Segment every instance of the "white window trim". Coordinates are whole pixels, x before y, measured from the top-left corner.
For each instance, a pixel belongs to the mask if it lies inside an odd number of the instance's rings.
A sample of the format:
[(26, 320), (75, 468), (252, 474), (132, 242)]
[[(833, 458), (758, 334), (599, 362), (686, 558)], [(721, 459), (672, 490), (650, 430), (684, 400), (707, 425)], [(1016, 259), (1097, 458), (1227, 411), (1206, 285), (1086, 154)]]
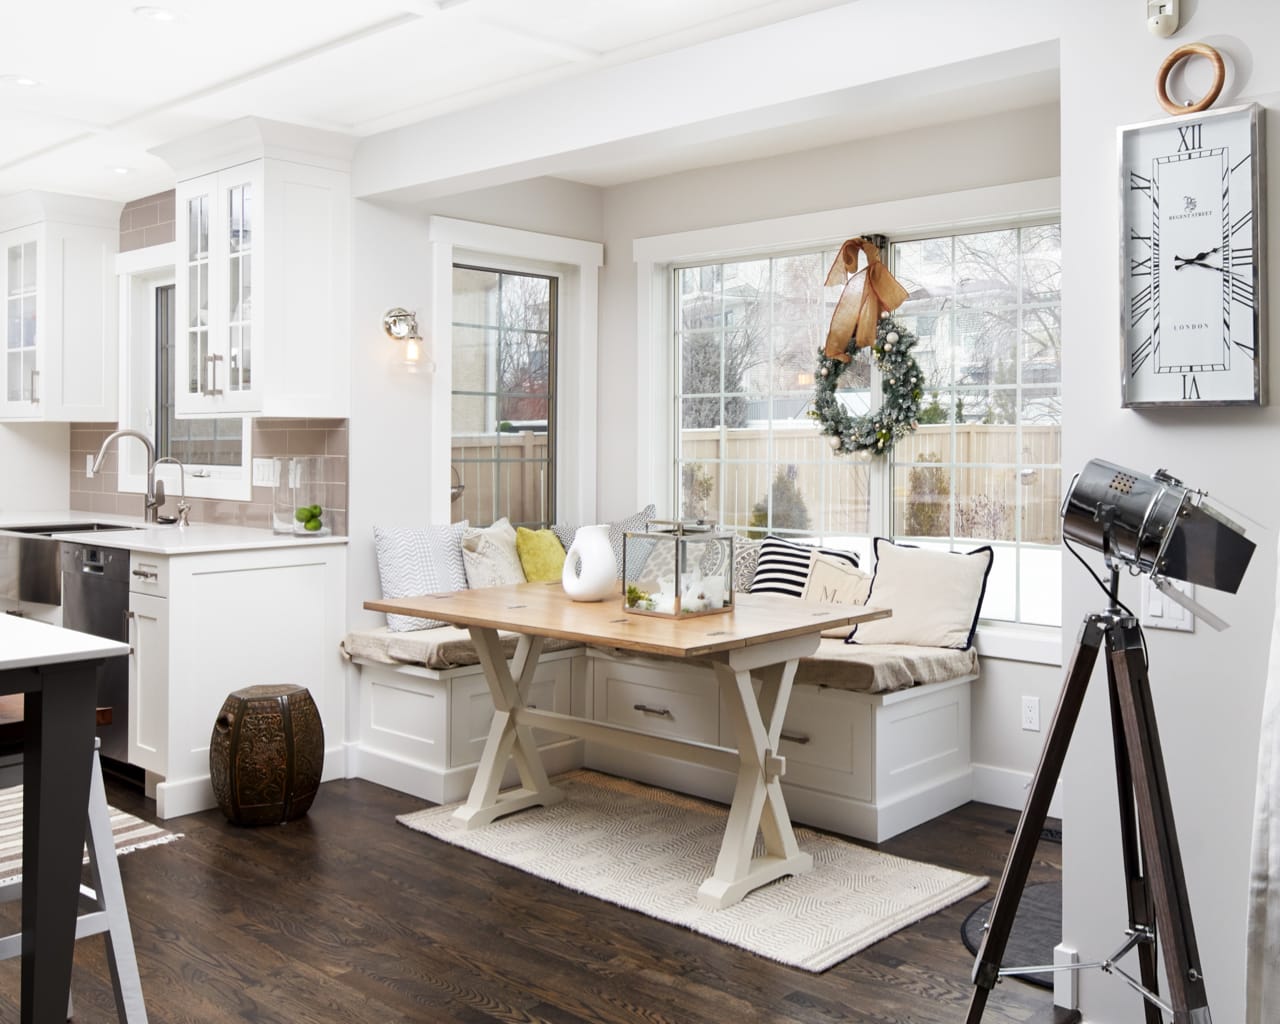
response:
[[(120, 375), (119, 380), (119, 426), (137, 429), (155, 438), (155, 389), (154, 294), (156, 289), (176, 282), (176, 244), (171, 242), (121, 253), (116, 258), (119, 298)], [(181, 474), (173, 465), (163, 464), (156, 473), (165, 481), (166, 491), (175, 498), (181, 492), (180, 479), (184, 475), (186, 497), (247, 501), (253, 497), (250, 473), (252, 418), (243, 416), (242, 462), (238, 467), (224, 466), (199, 467), (208, 476), (196, 476), (188, 465)], [(142, 494), (146, 488), (146, 465), (142, 446), (131, 443), (119, 447), (117, 488), (121, 491)], [(132, 416), (135, 407), (147, 409), (144, 423), (134, 422)]]
[[(962, 233), (968, 227), (1031, 224), (1060, 215), (1060, 179), (1055, 177), (700, 229), (634, 239), (633, 254), (637, 267), (637, 322), (636, 371), (637, 409), (670, 410), (674, 399), (671, 359), (671, 270), (678, 265), (775, 254), (787, 250), (835, 248), (855, 231), (874, 232), (897, 238)], [(979, 624), (978, 651), (991, 657), (1058, 665), (1061, 661), (1060, 628), (1000, 623)], [(651, 427), (637, 438), (637, 494), (648, 495), (660, 508), (673, 506), (671, 456), (673, 416), (656, 415)]]
[[(454, 262), (553, 276), (557, 279), (559, 319), (557, 340), (556, 421), (556, 518), (562, 522), (596, 522), (598, 310), (599, 271), (604, 259), (601, 243), (443, 217), (430, 217), (427, 225), (430, 248), (430, 332), (436, 369), (432, 385), (429, 479), (450, 480), (452, 425), (452, 304)], [(450, 506), (448, 488), (431, 490), (430, 522), (449, 522)]]

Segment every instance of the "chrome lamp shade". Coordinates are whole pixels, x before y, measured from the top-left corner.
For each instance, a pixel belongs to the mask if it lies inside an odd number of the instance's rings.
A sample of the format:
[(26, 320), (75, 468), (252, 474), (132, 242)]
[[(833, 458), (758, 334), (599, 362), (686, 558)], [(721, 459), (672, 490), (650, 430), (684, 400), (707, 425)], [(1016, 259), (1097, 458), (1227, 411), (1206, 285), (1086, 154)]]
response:
[(1204, 502), (1205, 493), (1188, 488), (1162, 469), (1149, 476), (1100, 460), (1091, 460), (1073, 481), (1062, 506), (1064, 535), (1131, 567), (1131, 571), (1176, 580), (1231, 593), (1237, 592), (1256, 545), (1245, 537), (1242, 528)]

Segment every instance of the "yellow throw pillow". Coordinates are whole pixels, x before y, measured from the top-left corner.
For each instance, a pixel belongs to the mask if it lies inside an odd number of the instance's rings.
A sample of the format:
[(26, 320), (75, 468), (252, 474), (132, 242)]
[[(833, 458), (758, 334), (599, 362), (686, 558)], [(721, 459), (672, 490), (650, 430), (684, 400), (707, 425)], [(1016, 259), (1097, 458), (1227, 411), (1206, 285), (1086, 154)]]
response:
[(551, 529), (533, 530), (518, 526), (516, 533), (516, 547), (519, 559), (527, 580), (531, 582), (555, 582), (561, 579), (566, 553), (560, 541)]

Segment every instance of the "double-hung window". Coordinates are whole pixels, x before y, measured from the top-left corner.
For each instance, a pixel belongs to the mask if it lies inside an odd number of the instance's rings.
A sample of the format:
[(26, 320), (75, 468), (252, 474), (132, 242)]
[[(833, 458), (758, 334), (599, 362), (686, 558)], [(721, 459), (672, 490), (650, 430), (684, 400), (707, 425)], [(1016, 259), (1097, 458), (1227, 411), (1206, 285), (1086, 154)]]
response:
[[(1061, 487), (1060, 233), (1057, 223), (892, 240), (884, 256), (911, 297), (894, 315), (920, 338), (915, 353), (926, 378), (920, 426), (887, 457), (836, 456), (810, 416), (817, 356), (839, 291), (822, 286), (836, 247), (673, 268), (676, 413), (675, 486), (681, 515), (715, 519), (751, 537), (774, 533), (859, 551), (870, 566), (871, 537), (881, 534), (923, 546), (962, 551), (989, 544), (996, 552), (982, 612), (984, 618), (1051, 625), (1060, 623), (1060, 539), (1058, 504)], [(880, 383), (866, 349), (841, 376), (838, 396), (853, 414), (866, 413), (878, 404)]]

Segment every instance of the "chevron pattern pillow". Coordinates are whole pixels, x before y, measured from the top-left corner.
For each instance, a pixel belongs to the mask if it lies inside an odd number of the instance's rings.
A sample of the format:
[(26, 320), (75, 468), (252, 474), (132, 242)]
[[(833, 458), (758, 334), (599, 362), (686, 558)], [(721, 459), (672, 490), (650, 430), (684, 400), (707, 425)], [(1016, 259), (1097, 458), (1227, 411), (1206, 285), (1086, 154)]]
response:
[[(643, 531), (649, 521), (656, 517), (656, 506), (651, 503), (637, 513), (609, 523), (608, 537), (615, 556), (615, 560), (619, 579), (622, 575), (623, 553), (623, 536), (625, 532)], [(567, 551), (572, 545), (578, 526), (557, 524), (550, 527)]]
[[(388, 599), (462, 590), (468, 587), (461, 545), (462, 538), (469, 525), (466, 520), (446, 526), (431, 526), (416, 528), (374, 528), (374, 539), (383, 599)], [(439, 627), (446, 624), (436, 620), (388, 614), (387, 623), (389, 631), (398, 632)]]

